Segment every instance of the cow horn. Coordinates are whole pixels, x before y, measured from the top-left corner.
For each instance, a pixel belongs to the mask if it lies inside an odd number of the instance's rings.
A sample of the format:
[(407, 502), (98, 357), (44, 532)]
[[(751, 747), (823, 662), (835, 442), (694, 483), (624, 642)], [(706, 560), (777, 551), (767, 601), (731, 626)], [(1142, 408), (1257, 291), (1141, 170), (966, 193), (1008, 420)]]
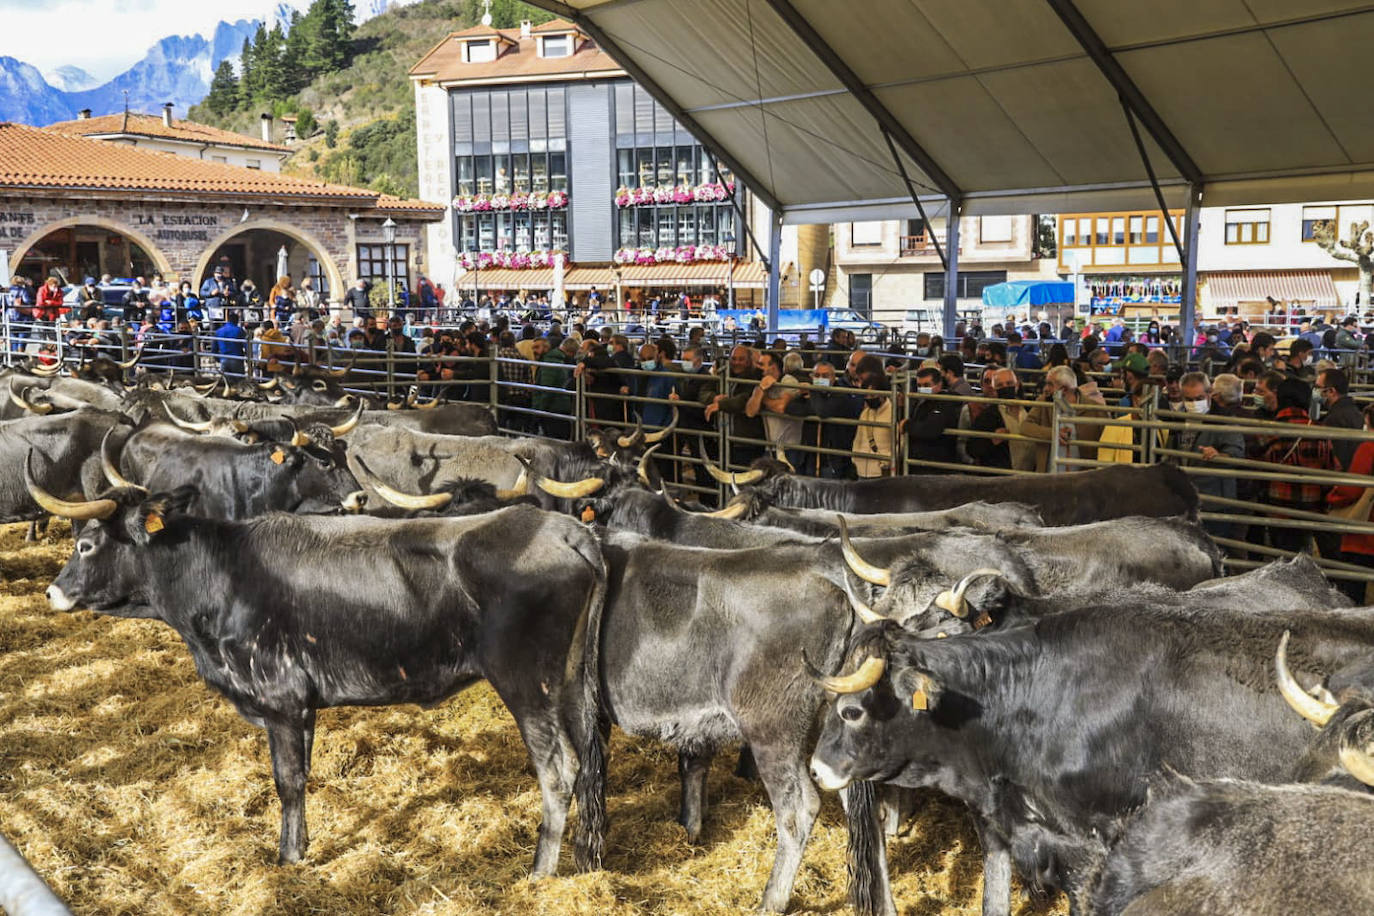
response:
[(634, 432), (629, 436), (621, 436), (617, 438), (617, 444), (623, 448), (629, 448), (637, 444), (637, 441), (645, 440), (642, 421), (638, 421)]
[(765, 476), (766, 472), (760, 469), (756, 469), (744, 472), (727, 472), (722, 470), (709, 459), (703, 456), (703, 461), (708, 472), (713, 478), (719, 482), (739, 486), (753, 484)]
[[(358, 358), (358, 354), (354, 353), (348, 365), (341, 369), (335, 369), (331, 368), (327, 370), (328, 374), (332, 377), (337, 378), (344, 378), (351, 372)], [(333, 349), (332, 342), (328, 348), (329, 360), (329, 364), (332, 368), (333, 362)]]
[(291, 423), (293, 430), (293, 434), (289, 444), (298, 447), (304, 447), (312, 444), (311, 438), (299, 429), (294, 420)]
[(437, 395), (432, 397), (427, 403), (420, 403), (417, 397), (411, 399), (410, 404), (414, 409), (427, 410), (433, 409), (437, 407), (439, 403), (439, 398)]
[(853, 674), (845, 676), (827, 676), (820, 673), (803, 654), (803, 659), (810, 675), (818, 684), (831, 693), (840, 694), (855, 694), (871, 688), (880, 680), (885, 670), (886, 664), (885, 659), (868, 655)]
[(673, 407), (672, 420), (668, 426), (655, 432), (644, 435), (644, 440), (646, 444), (651, 444), (660, 442), (675, 431), (677, 427), (679, 418), (679, 412), (677, 407)]
[(331, 432), (337, 439), (347, 435), (355, 429), (360, 421), (363, 411), (363, 403), (359, 401), (353, 414), (341, 425), (331, 427)]
[(399, 507), (409, 509), (436, 509), (447, 505), (452, 499), (452, 493), (440, 493), (425, 495), (415, 495), (403, 493), (388, 486), (376, 478), (370, 471), (360, 456), (357, 461), (360, 482), (374, 490), (388, 502)]
[(31, 374), (41, 377), (54, 377), (59, 374), (61, 367), (61, 363), (55, 363), (50, 367), (46, 367), (40, 363), (33, 366)]
[(219, 384), (219, 380), (217, 379), (206, 385), (198, 385), (192, 384), (191, 386), (197, 393), (203, 393), (213, 391)]
[(703, 517), (716, 518), (730, 520), (738, 520), (748, 512), (748, 504), (741, 500), (735, 500), (728, 504), (724, 507), (710, 512), (698, 513)]
[(854, 593), (847, 573), (844, 578), (844, 592), (855, 613), (864, 624), (874, 624), (890, 619), (885, 616), (874, 611)]
[(959, 618), (967, 617), (968, 611), (965, 596), (968, 589), (975, 580), (987, 576), (1001, 577), (1002, 573), (998, 570), (990, 568), (978, 568), (963, 577), (952, 590), (946, 590), (937, 595), (934, 602), (936, 606)]
[(1275, 660), (1277, 686), (1283, 697), (1294, 710), (1318, 727), (1324, 727), (1339, 708), (1338, 704), (1330, 703), (1315, 698), (1302, 689), (1290, 672), (1287, 663), (1287, 648), (1291, 632), (1285, 631), (1280, 641)]
[(102, 438), (101, 445), (101, 460), (103, 472), (111, 485), (115, 487), (136, 489), (145, 493), (149, 492), (146, 488), (134, 483), (123, 476), (119, 471), (116, 463), (109, 454), (108, 443), (115, 428), (111, 427)]
[(257, 383), (257, 388), (260, 390), (272, 390), (278, 388), (280, 379), (275, 377), (271, 381), (264, 383)]
[(844, 557), (847, 563), (854, 572), (866, 581), (876, 585), (891, 586), (891, 575), (889, 570), (869, 563), (860, 557), (850, 541), (847, 522), (843, 515), (838, 516), (842, 551)]
[(133, 368), (138, 364), (142, 357), (144, 352), (144, 346), (139, 346), (134, 354), (128, 361), (116, 363), (118, 367), (125, 370)]
[(1339, 758), (1342, 765), (1351, 776), (1368, 786), (1374, 786), (1374, 758), (1365, 750), (1358, 749), (1342, 743), (1339, 752)]
[(209, 431), (212, 425), (212, 421), (195, 422), (187, 421), (179, 417), (169, 404), (164, 404), (164, 408), (168, 416), (174, 424), (185, 430), (201, 433)]
[(386, 405), (386, 409), (393, 411), (398, 411), (403, 409), (403, 405), (399, 402), (388, 401)]
[(251, 426), (247, 423), (241, 420), (236, 419), (231, 422), (231, 426), (235, 433), (242, 434), (249, 432), (251, 430)]
[(537, 482), (539, 487), (549, 494), (559, 498), (570, 499), (582, 498), (588, 496), (597, 491), (604, 485), (604, 480), (599, 477), (590, 477), (574, 482), (563, 482), (540, 477)]
[(118, 509), (118, 502), (112, 499), (102, 499), (91, 501), (70, 501), (59, 499), (40, 487), (34, 479), (31, 467), (33, 454), (31, 450), (24, 465), (24, 478), (29, 494), (38, 505), (52, 515), (77, 520), (105, 519), (112, 515)]
[(644, 452), (638, 463), (637, 472), (639, 479), (647, 486), (651, 486), (651, 481), (647, 471), (649, 461), (652, 454), (661, 447), (659, 444), (655, 444)]
[(14, 383), (17, 379), (11, 378), (9, 388), (11, 400), (17, 405), (25, 410), (41, 415), (45, 415), (51, 412), (53, 408), (52, 404), (35, 405), (27, 399), (28, 389), (25, 389), (22, 394), (15, 391)]
[(526, 471), (523, 467), (513, 488), (509, 489), (497, 489), (496, 493), (497, 499), (508, 500), (518, 498), (528, 493), (528, 479)]
[(785, 456), (785, 451), (781, 445), (777, 445), (775, 451), (775, 458), (781, 463), (786, 466), (791, 473), (796, 473), (796, 469)]

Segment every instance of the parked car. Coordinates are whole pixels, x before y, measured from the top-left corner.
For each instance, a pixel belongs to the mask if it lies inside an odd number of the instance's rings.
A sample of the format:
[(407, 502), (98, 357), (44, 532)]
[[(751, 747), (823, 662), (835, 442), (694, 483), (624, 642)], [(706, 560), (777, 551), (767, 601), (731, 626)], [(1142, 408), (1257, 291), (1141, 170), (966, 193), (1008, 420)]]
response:
[[(110, 319), (122, 316), (124, 295), (132, 288), (132, 278), (115, 278), (107, 283), (98, 284), (105, 310), (105, 318)], [(64, 304), (69, 308), (76, 309), (78, 300), (79, 285), (64, 286)]]
[(830, 330), (841, 329), (851, 331), (862, 340), (867, 342), (872, 341), (885, 340), (890, 333), (887, 325), (870, 319), (856, 310), (843, 308), (828, 310), (828, 326)]

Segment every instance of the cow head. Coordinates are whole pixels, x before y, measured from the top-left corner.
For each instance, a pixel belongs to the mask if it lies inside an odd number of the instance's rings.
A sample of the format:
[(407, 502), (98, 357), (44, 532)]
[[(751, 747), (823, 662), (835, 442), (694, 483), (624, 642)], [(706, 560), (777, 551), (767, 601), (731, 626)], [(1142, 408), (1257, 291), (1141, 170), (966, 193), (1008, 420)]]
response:
[(1292, 777), (1295, 781), (1329, 783), (1357, 789), (1374, 786), (1374, 655), (1360, 664), (1349, 666), (1330, 678), (1328, 684), (1316, 683), (1306, 690), (1289, 668), (1287, 654), (1291, 634), (1286, 631), (1280, 641), (1275, 660), (1276, 681), (1280, 693), (1293, 709), (1310, 722), (1318, 731), (1295, 767)]
[(53, 496), (35, 483), (31, 454), (23, 470), (31, 498), (51, 514), (83, 522), (76, 535), (72, 556), (46, 592), (53, 609), (64, 611), (79, 607), (123, 617), (151, 617), (148, 566), (141, 553), (157, 543), (179, 539), (177, 522), (197, 495), (193, 487), (182, 487), (170, 493), (150, 494), (138, 487), (115, 488), (92, 501), (68, 501)]
[(842, 553), (849, 568), (863, 580), (886, 589), (876, 608), (879, 613), (902, 624), (909, 632), (925, 632), (931, 635), (952, 635), (999, 621), (1023, 596), (1033, 592), (1032, 575), (1022, 559), (1002, 540), (982, 532), (953, 531), (916, 537), (929, 541), (930, 549), (920, 549), (885, 566), (866, 560), (850, 539), (846, 518), (838, 515)]
[(911, 761), (921, 759), (921, 739), (944, 696), (939, 682), (904, 651), (903, 644), (912, 638), (890, 620), (864, 626), (855, 636), (847, 653), (846, 674), (824, 675), (804, 659), (809, 674), (825, 690), (828, 698), (821, 734), (811, 761), (811, 775), (824, 790), (837, 791), (860, 780), (897, 781)]

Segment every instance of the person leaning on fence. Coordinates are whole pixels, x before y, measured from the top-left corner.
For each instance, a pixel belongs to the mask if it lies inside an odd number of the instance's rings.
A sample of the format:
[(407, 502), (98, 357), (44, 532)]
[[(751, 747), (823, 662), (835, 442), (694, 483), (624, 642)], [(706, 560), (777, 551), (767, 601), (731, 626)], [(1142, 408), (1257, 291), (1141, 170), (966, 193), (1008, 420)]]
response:
[[(1216, 462), (1220, 458), (1243, 459), (1246, 445), (1241, 434), (1219, 425), (1202, 422), (1185, 421), (1184, 429), (1171, 431), (1169, 442), (1170, 449), (1197, 456), (1187, 458), (1169, 457), (1166, 461), (1188, 467), (1226, 467)], [(1214, 393), (1207, 377), (1202, 372), (1189, 372), (1181, 378), (1182, 410), (1187, 413), (1201, 416), (1212, 412)], [(1190, 479), (1200, 494), (1236, 499), (1236, 480), (1232, 476), (1190, 475)], [(1202, 525), (1214, 537), (1232, 537), (1232, 523), (1207, 521)]]
[[(1374, 522), (1374, 488), (1350, 484), (1333, 486), (1327, 496), (1327, 502), (1333, 514), (1339, 516), (1342, 521), (1363, 522)], [(1335, 536), (1339, 539), (1338, 552), (1333, 556), (1327, 553), (1327, 547), (1321, 547), (1323, 557), (1334, 558), (1374, 570), (1374, 533), (1346, 533)], [(1374, 438), (1359, 442), (1347, 469), (1348, 473), (1374, 478)], [(1336, 580), (1335, 585), (1359, 604), (1365, 604), (1366, 583)], [(1374, 433), (1374, 403), (1363, 410), (1363, 430)]]
[[(833, 451), (846, 452), (851, 449), (855, 427), (829, 421), (836, 418), (856, 420), (864, 408), (862, 395), (831, 391), (834, 386), (846, 384), (846, 380), (838, 374), (832, 363), (822, 359), (812, 367), (809, 381), (802, 386), (801, 394), (787, 405), (787, 413), (806, 418), (814, 418), (816, 422), (803, 426), (803, 441)], [(807, 456), (805, 469), (800, 465), (796, 465), (801, 472), (829, 479), (851, 479), (854, 475), (852, 460), (847, 454), (817, 454)]]
[[(966, 445), (968, 454), (978, 466), (1026, 471), (1036, 470), (1037, 447), (1031, 443), (991, 437), (978, 436), (968, 438)], [(974, 419), (971, 428), (980, 432), (1017, 435), (1022, 434), (1022, 424), (1028, 413), (1027, 409), (1019, 404), (986, 404)], [(997, 369), (992, 373), (983, 397), (995, 397), (1002, 401), (1013, 401), (1021, 398), (1020, 382), (1013, 370)]]
[(803, 421), (787, 414), (787, 407), (800, 393), (798, 377), (784, 372), (783, 357), (776, 351), (767, 350), (760, 353), (761, 381), (753, 390), (745, 405), (744, 412), (746, 417), (763, 417), (765, 436), (775, 449), (783, 449), (790, 464), (797, 468), (804, 463), (803, 456), (794, 447), (801, 443)]
[[(1103, 426), (1095, 424), (1079, 425), (1071, 421), (1077, 415), (1076, 406), (1088, 403), (1080, 391), (1077, 374), (1070, 367), (1057, 367), (1047, 372), (1041, 394), (1042, 403), (1030, 409), (1021, 424), (1020, 434), (1043, 442), (1036, 446), (1035, 468), (1038, 473), (1048, 471), (1050, 443), (1057, 438), (1060, 457), (1092, 459), (1096, 457), (1096, 446), (1072, 444), (1074, 440), (1097, 440), (1101, 438)], [(1059, 424), (1056, 430), (1054, 420), (1054, 403), (1059, 400)]]
[[(756, 354), (752, 348), (740, 345), (731, 350), (728, 363), (732, 384), (729, 392), (716, 393), (705, 407), (704, 416), (708, 422), (715, 421), (717, 414), (731, 415), (730, 430), (734, 437), (761, 440), (767, 438), (761, 418), (748, 416), (744, 410), (756, 387), (752, 382), (761, 380), (762, 374), (756, 364)], [(764, 454), (763, 446), (752, 443), (731, 441), (731, 463), (746, 465)]]
[[(1262, 449), (1259, 459), (1276, 465), (1300, 467), (1312, 470), (1331, 470), (1336, 467), (1329, 440), (1320, 437), (1261, 436)], [(1325, 505), (1325, 484), (1292, 482), (1285, 480), (1270, 480), (1265, 483), (1262, 500), (1269, 505), (1315, 512), (1322, 511)], [(1276, 399), (1278, 410), (1276, 422), (1313, 427), (1307, 408), (1311, 401), (1311, 387), (1298, 379), (1286, 379), (1277, 386)], [(1279, 549), (1296, 552), (1305, 549), (1310, 539), (1309, 531), (1270, 526), (1269, 543)]]
[(230, 310), (225, 313), (225, 321), (215, 334), (215, 352), (219, 359), (220, 368), (223, 375), (231, 377), (244, 377), (244, 363), (246, 332), (239, 323), (240, 317), (238, 311)]
[(864, 406), (859, 416), (860, 425), (855, 428), (851, 450), (859, 454), (853, 460), (857, 476), (861, 479), (889, 476), (893, 472), (895, 440), (892, 435), (891, 423), (893, 411), (893, 399), (889, 396), (890, 380), (877, 357), (865, 356), (858, 365), (859, 387), (866, 391), (863, 401)]
[[(919, 461), (953, 464), (959, 462), (956, 448), (958, 440), (951, 430), (957, 429), (961, 406), (959, 402), (927, 397), (945, 393), (943, 376), (939, 367), (923, 367), (916, 371), (916, 393), (909, 416), (900, 422), (907, 440), (908, 462)], [(948, 473), (951, 469), (930, 467), (908, 463), (908, 473)]]
[(564, 338), (557, 347), (552, 347), (541, 357), (535, 376), (535, 384), (539, 386), (532, 398), (533, 409), (559, 416), (546, 416), (538, 418), (545, 436), (565, 441), (570, 438), (573, 427), (571, 419), (574, 409), (574, 398), (570, 388), (574, 386), (573, 371), (578, 345), (574, 339)]

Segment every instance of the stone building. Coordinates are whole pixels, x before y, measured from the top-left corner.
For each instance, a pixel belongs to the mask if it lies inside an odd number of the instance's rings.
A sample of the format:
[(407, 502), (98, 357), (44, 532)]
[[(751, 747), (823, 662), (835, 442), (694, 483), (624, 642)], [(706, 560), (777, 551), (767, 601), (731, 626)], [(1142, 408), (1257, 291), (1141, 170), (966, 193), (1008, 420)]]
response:
[[(218, 263), (230, 267), (238, 278), (250, 277), (265, 291), (276, 281), (278, 260), (284, 248), (292, 280), (312, 277), (318, 289), (338, 300), (353, 278), (386, 279), (389, 252), (395, 279), (413, 290), (418, 274), (426, 272), (426, 228), (444, 215), (444, 207), (262, 170), (211, 162), (10, 123), (0, 123), (0, 245), (11, 273), (20, 272), (39, 282), (54, 273), (75, 284), (85, 276), (149, 277), (157, 273), (173, 285), (185, 279), (198, 286)], [(389, 217), (396, 223), (396, 238), (390, 249), (384, 242), (382, 225)]]
[(126, 112), (91, 118), (89, 109), (83, 110), (79, 119), (51, 124), (45, 129), (132, 146), (149, 151), (166, 152), (206, 161), (280, 173), (282, 162), (292, 154), (290, 147), (272, 142), (272, 117), (264, 114), (261, 121), (261, 140), (193, 121), (174, 119), (170, 102), (159, 115)]

